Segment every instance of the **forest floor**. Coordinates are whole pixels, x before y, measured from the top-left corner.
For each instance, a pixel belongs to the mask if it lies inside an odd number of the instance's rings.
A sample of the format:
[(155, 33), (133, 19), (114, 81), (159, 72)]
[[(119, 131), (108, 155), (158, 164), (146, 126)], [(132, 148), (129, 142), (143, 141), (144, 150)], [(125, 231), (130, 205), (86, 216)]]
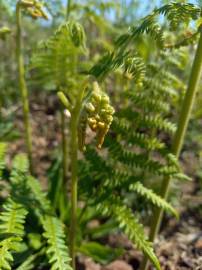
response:
[[(202, 270), (202, 198), (199, 194), (199, 180), (194, 176), (195, 168), (198, 163), (197, 157), (196, 158), (191, 151), (186, 152), (182, 159), (182, 164), (185, 169), (194, 180), (187, 183), (183, 182), (181, 188), (180, 203), (181, 207), (178, 210), (181, 218), (177, 221), (174, 217), (165, 219), (162, 225), (161, 232), (155, 244), (155, 250), (162, 266), (162, 270)], [(33, 132), (33, 144), (35, 168), (35, 172), (42, 183), (44, 188), (47, 186), (46, 173), (51, 161), (50, 159), (61, 140), (59, 120), (59, 114), (56, 118), (56, 109), (58, 105), (54, 97), (39, 96), (31, 101), (31, 108)], [(89, 258), (81, 256), (78, 258), (79, 270), (137, 270), (142, 256), (123, 235), (115, 235), (111, 234), (106, 241), (106, 245), (113, 247), (122, 247), (126, 249), (126, 253), (120, 258), (106, 266), (102, 266), (94, 262)], [(12, 157), (15, 153), (25, 151), (24, 143), (22, 139), (18, 139), (14, 143), (10, 144), (10, 157)], [(22, 117), (20, 107), (14, 109), (15, 113), (15, 126), (18, 130), (23, 131)]]

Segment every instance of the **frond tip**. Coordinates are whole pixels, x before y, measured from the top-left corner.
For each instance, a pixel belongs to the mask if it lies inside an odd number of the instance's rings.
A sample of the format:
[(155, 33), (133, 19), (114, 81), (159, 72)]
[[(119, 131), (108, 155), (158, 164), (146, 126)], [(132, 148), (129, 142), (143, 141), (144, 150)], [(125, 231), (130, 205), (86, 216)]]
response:
[(130, 190), (134, 191), (140, 195), (145, 198), (153, 204), (173, 214), (177, 217), (178, 217), (178, 214), (174, 208), (167, 202), (159, 196), (152, 191), (152, 190), (145, 187), (139, 182), (135, 182), (137, 183), (131, 185), (130, 188)]

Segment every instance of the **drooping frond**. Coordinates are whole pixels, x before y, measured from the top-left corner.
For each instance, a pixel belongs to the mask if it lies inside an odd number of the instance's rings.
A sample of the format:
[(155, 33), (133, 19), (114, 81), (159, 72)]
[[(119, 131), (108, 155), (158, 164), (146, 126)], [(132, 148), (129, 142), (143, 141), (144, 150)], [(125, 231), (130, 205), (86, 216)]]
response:
[(56, 270), (72, 270), (70, 263), (71, 259), (67, 256), (68, 252), (68, 249), (65, 244), (65, 235), (63, 230), (63, 226), (60, 220), (54, 217), (48, 216), (47, 215), (44, 219), (43, 224), (44, 231), (43, 235), (47, 240), (47, 246), (48, 244), (47, 251), (46, 251), (48, 255), (50, 266), (51, 264), (51, 269)]
[(163, 14), (167, 19), (170, 23), (170, 25), (172, 29), (176, 29), (180, 24), (184, 24), (186, 25), (192, 20), (197, 20), (200, 16), (200, 12), (201, 12), (200, 8), (193, 4), (189, 3), (176, 3), (175, 2), (165, 5), (154, 11), (157, 14)]
[(155, 205), (175, 215), (175, 216), (179, 216), (178, 215), (176, 211), (169, 203), (164, 200), (159, 196), (152, 191), (152, 190), (145, 187), (139, 182), (135, 182), (137, 183), (131, 185), (130, 188), (131, 191), (134, 191), (145, 198), (150, 202)]
[(156, 9), (149, 15), (142, 19), (142, 21), (139, 26), (130, 28), (127, 34), (124, 34), (119, 37), (116, 43), (117, 47), (123, 47), (127, 46), (130, 42), (139, 36), (143, 34), (148, 34), (152, 36), (159, 44), (159, 45), (163, 47), (164, 43), (163, 31), (161, 26), (158, 21), (158, 17), (160, 14), (164, 15), (169, 22), (172, 30), (175, 30), (180, 24), (184, 23), (186, 26), (191, 20), (195, 20), (199, 19), (200, 15), (200, 8), (190, 3), (174, 3), (174, 2), (163, 6), (158, 9)]
[[(133, 26), (129, 28), (128, 32), (123, 34), (119, 36), (115, 43), (114, 51), (108, 53), (103, 57), (90, 69), (89, 73), (97, 78), (101, 78), (106, 75), (111, 71), (123, 65), (125, 59), (127, 55), (128, 46), (133, 42), (140, 36), (145, 34), (149, 35), (156, 41), (160, 48), (173, 48), (182, 46), (187, 45), (191, 42), (195, 40), (197, 35), (198, 35), (198, 31), (189, 37), (184, 37), (180, 43), (179, 40), (177, 46), (173, 45), (167, 45), (165, 41), (164, 30), (162, 26), (159, 21), (159, 15), (164, 15), (168, 21), (170, 25), (170, 30), (174, 31), (177, 27), (183, 23), (187, 26), (190, 21), (195, 21), (200, 19), (200, 8), (190, 3), (172, 3), (165, 5), (158, 9), (156, 9), (149, 15), (142, 19), (141, 23), (137, 26)], [(140, 66), (143, 66), (138, 64), (135, 65), (136, 74), (141, 74), (141, 70)], [(136, 56), (134, 56), (134, 62), (136, 62)], [(138, 63), (143, 62), (139, 60)]]
[(128, 237), (137, 247), (139, 249), (143, 251), (143, 253), (147, 255), (156, 268), (160, 270), (160, 265), (157, 258), (154, 253), (152, 246), (152, 244), (146, 239), (143, 227), (140, 223), (137, 218), (127, 206), (122, 204), (116, 198), (116, 200), (109, 198), (103, 205), (99, 206), (99, 210), (105, 215), (110, 215), (115, 218), (115, 219), (118, 223), (119, 227), (125, 232)]
[(23, 207), (22, 205), (17, 203), (11, 199), (10, 199), (4, 204), (3, 209), (4, 209), (0, 216), (0, 235), (3, 236), (3, 235), (7, 236), (5, 239), (0, 242), (0, 269), (12, 269), (11, 265), (13, 261), (13, 257), (12, 252), (17, 250), (17, 244), (22, 241), (22, 239), (24, 232), (24, 225), (25, 219), (27, 212)]

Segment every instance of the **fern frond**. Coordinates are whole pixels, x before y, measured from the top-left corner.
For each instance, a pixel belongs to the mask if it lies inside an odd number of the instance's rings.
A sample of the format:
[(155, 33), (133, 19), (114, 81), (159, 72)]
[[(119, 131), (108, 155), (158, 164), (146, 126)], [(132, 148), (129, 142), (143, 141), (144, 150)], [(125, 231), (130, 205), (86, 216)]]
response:
[(44, 219), (43, 224), (44, 231), (43, 236), (46, 238), (48, 247), (47, 248), (47, 253), (51, 267), (51, 269), (56, 270), (72, 270), (70, 263), (71, 259), (68, 256), (68, 250), (65, 244), (65, 235), (63, 231), (63, 226), (59, 219), (50, 216), (46, 216)]
[(141, 83), (144, 77), (145, 71), (145, 66), (143, 60), (135, 53), (129, 51), (125, 51), (127, 52), (121, 53), (112, 52), (106, 53), (104, 57), (100, 59), (101, 60), (89, 70), (89, 74), (90, 74), (99, 79), (104, 78), (108, 73), (116, 70), (122, 68), (124, 73), (125, 73), (129, 76), (134, 79), (136, 83)]
[(183, 23), (187, 25), (191, 20), (197, 20), (200, 16), (201, 11), (200, 8), (193, 4), (189, 3), (176, 3), (174, 2), (163, 6), (160, 8), (155, 10), (155, 13), (162, 14), (167, 18), (170, 23), (170, 27), (174, 30), (181, 24)]
[(63, 230), (63, 226), (64, 226), (60, 220), (52, 214), (51, 204), (47, 198), (45, 193), (43, 192), (39, 183), (33, 176), (29, 176), (27, 180), (27, 184), (31, 193), (30, 196), (36, 208), (34, 210), (39, 219), (44, 231), (43, 235), (47, 242), (47, 246), (46, 252), (50, 263), (51, 269), (56, 270), (73, 270), (70, 266), (70, 260), (68, 249), (65, 242), (65, 235)]
[(134, 145), (137, 145), (142, 148), (148, 150), (156, 150), (161, 149), (165, 147), (165, 144), (162, 142), (156, 137), (149, 136), (148, 134), (140, 133), (141, 132), (131, 130), (131, 126), (129, 122), (124, 119), (119, 119), (115, 118), (112, 125), (112, 129), (114, 130), (123, 136), (127, 136), (127, 140), (129, 144), (130, 143)]
[[(11, 173), (12, 192), (12, 196), (19, 202), (27, 208), (33, 211), (43, 227), (44, 231), (44, 237), (47, 241), (47, 245), (46, 252), (50, 262), (51, 269), (58, 270), (70, 270), (71, 268), (69, 264), (70, 259), (68, 255), (68, 248), (67, 248), (64, 240), (65, 236), (62, 223), (53, 215), (53, 211), (50, 203), (46, 196), (46, 194), (42, 191), (40, 183), (33, 177), (28, 174), (28, 170), (29, 166), (28, 161), (26, 156), (21, 154), (16, 156), (13, 163), (13, 169)], [(33, 255), (23, 264), (21, 266), (22, 269), (32, 269), (33, 261), (36, 257)]]
[(34, 203), (35, 201), (37, 208), (36, 210), (39, 216), (42, 215), (49, 213), (49, 214), (52, 212), (51, 205), (50, 201), (47, 199), (47, 195), (46, 192), (42, 191), (41, 186), (39, 181), (33, 177), (32, 176), (28, 176), (27, 181), (27, 187), (29, 188), (30, 192), (30, 196)]
[(158, 260), (154, 253), (152, 246), (152, 244), (146, 239), (143, 227), (140, 223), (137, 218), (127, 206), (122, 204), (116, 199), (111, 198), (106, 202), (104, 203), (100, 206), (98, 208), (101, 212), (101, 213), (105, 215), (109, 215), (113, 216), (118, 223), (121, 230), (123, 230), (130, 240), (136, 245), (138, 249), (142, 250), (145, 255), (149, 258), (156, 268), (160, 270), (160, 265)]
[(18, 243), (22, 241), (22, 239), (24, 232), (24, 226), (25, 218), (27, 214), (27, 212), (23, 207), (22, 205), (17, 203), (10, 199), (4, 204), (3, 209), (5, 210), (1, 213), (0, 218), (0, 229), (1, 233), (0, 234), (11, 234), (11, 235), (8, 239), (4, 239), (4, 240), (0, 242), (0, 269), (12, 269), (11, 265), (13, 261), (13, 259), (12, 252), (17, 250), (18, 248)]
[(165, 165), (158, 161), (150, 158), (146, 155), (142, 153), (135, 153), (132, 151), (128, 150), (118, 142), (114, 142), (111, 140), (109, 144), (109, 149), (110, 153), (114, 160), (116, 160), (130, 167), (131, 168), (144, 168), (144, 170), (147, 170), (157, 175), (163, 172), (162, 170), (165, 166)]
[(197, 20), (200, 16), (200, 8), (193, 4), (187, 3), (171, 3), (166, 5), (165, 5), (158, 9), (156, 9), (149, 15), (142, 19), (142, 22), (139, 26), (130, 28), (127, 34), (124, 34), (119, 37), (116, 43), (116, 47), (125, 47), (133, 40), (139, 36), (143, 34), (150, 34), (158, 43), (162, 48), (164, 44), (163, 30), (161, 26), (158, 22), (158, 15), (164, 15), (170, 23), (171, 30), (175, 30), (179, 25), (183, 23), (188, 24), (192, 20)]
[(39, 47), (33, 57), (32, 60), (31, 68), (37, 70), (36, 76), (36, 80), (44, 84), (48, 83), (53, 84), (55, 88), (62, 87), (71, 89), (73, 84), (76, 82), (72, 78), (72, 74), (77, 68), (75, 61), (75, 55), (78, 57), (85, 53), (85, 35), (82, 27), (80, 24), (73, 22), (67, 22), (60, 25), (58, 29), (53, 36), (46, 41), (41, 43)]
[(25, 154), (20, 154), (16, 155), (13, 161), (12, 168), (12, 170), (10, 179), (12, 182), (17, 184), (18, 183), (22, 182), (22, 177), (24, 177), (27, 173), (28, 175), (29, 169), (29, 163), (27, 158)]
[(145, 187), (139, 182), (135, 182), (137, 183), (131, 185), (130, 188), (131, 191), (135, 191), (136, 192), (140, 195), (145, 198), (153, 204), (173, 214), (177, 217), (178, 217), (178, 215), (175, 209), (167, 202), (159, 196), (152, 191), (152, 190)]

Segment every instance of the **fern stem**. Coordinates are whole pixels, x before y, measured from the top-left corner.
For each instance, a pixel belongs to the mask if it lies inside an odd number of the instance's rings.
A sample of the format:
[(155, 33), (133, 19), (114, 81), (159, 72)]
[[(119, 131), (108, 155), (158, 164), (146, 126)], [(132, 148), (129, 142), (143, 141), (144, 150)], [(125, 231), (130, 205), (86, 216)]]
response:
[(68, 21), (69, 17), (71, 11), (72, 1), (71, 0), (67, 0), (66, 11), (66, 18)]
[(78, 175), (77, 176), (78, 169), (78, 130), (77, 130), (80, 113), (82, 102), (83, 95), (83, 91), (82, 89), (78, 95), (77, 100), (75, 106), (72, 110), (71, 112), (70, 127), (70, 143), (71, 149), (70, 147), (71, 167), (71, 212), (70, 233), (70, 239), (69, 244), (70, 250), (70, 254), (72, 261), (72, 268), (75, 270), (76, 268), (75, 262), (76, 254), (76, 249), (75, 251), (76, 244), (76, 240), (77, 218), (77, 197)]
[(62, 138), (62, 152), (63, 158), (62, 156), (63, 168), (63, 183), (64, 193), (66, 189), (67, 176), (68, 164), (68, 159), (67, 144), (68, 146), (67, 137), (66, 123), (65, 118), (65, 113), (63, 108), (61, 108), (61, 122)]
[[(196, 94), (198, 87), (199, 81), (201, 76), (202, 64), (202, 32), (201, 32), (199, 41), (192, 67), (190, 76), (186, 93), (183, 102), (181, 110), (179, 117), (177, 130), (172, 144), (172, 152), (178, 159), (180, 154), (186, 133), (187, 128), (190, 118), (192, 109), (195, 99)], [(154, 210), (154, 214), (152, 218), (150, 234), (150, 241), (154, 242), (159, 230), (163, 215), (163, 210), (159, 208)], [(163, 180), (160, 195), (162, 198), (167, 199), (171, 180), (172, 179), (166, 176)], [(141, 270), (147, 270), (149, 264), (148, 259), (145, 255), (143, 262), (141, 266)]]
[(22, 31), (21, 10), (21, 3), (19, 0), (16, 6), (16, 22), (17, 26), (16, 43), (16, 52), (18, 68), (18, 75), (19, 87), (21, 96), (23, 111), (23, 117), (25, 132), (25, 136), (27, 151), (30, 167), (30, 172), (33, 173), (32, 149), (32, 134), (30, 122), (30, 115), (29, 117), (30, 112), (29, 105), (28, 96), (28, 92), (25, 79), (25, 75), (24, 62), (22, 51)]

